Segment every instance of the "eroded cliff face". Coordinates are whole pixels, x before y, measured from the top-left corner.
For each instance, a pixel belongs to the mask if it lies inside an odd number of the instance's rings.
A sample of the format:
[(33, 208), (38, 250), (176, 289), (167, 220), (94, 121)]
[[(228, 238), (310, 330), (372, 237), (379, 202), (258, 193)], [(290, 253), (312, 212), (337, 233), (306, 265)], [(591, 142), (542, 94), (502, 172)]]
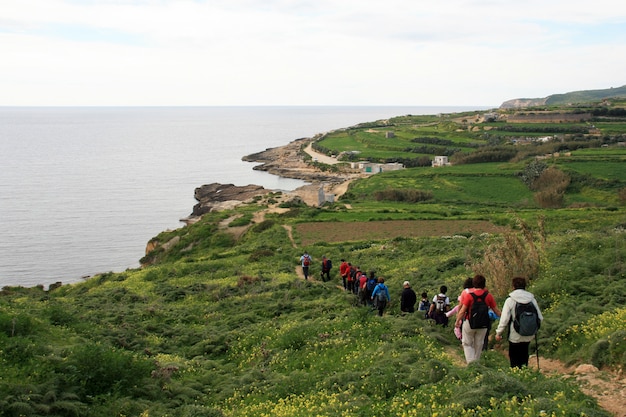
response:
[(546, 104), (548, 98), (534, 98), (532, 99), (522, 98), (520, 99), (516, 99), (508, 100), (501, 104), (500, 108), (503, 109), (528, 108), (526, 107), (542, 106)]
[(198, 202), (193, 208), (191, 217), (200, 217), (204, 214), (209, 212), (214, 209), (223, 209), (224, 203), (233, 202), (242, 202), (258, 196), (263, 196), (271, 191), (259, 185), (236, 186), (232, 184), (227, 184), (213, 183), (197, 187), (194, 192), (194, 197)]

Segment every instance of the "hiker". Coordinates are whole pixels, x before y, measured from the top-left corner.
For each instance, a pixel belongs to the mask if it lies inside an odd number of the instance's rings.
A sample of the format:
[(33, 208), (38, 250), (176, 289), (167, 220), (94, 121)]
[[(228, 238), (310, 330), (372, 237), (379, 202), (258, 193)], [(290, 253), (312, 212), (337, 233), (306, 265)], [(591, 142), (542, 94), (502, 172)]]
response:
[(418, 311), (423, 312), (424, 318), (428, 318), (428, 316), (430, 308), (430, 301), (428, 298), (427, 292), (422, 292), (421, 295), (421, 300), (418, 306)]
[(446, 294), (447, 290), (447, 286), (441, 285), (439, 294), (435, 295), (430, 306), (429, 315), (430, 318), (435, 320), (435, 324), (442, 324), (445, 328), (448, 324), (449, 320), (445, 313), (449, 310), (450, 306), (450, 302), (449, 298)]
[(404, 313), (413, 313), (415, 310), (415, 305), (417, 301), (417, 297), (415, 291), (411, 287), (409, 281), (404, 281), (401, 296), (400, 310)]
[(460, 303), (461, 297), (463, 292), (467, 292), (470, 287), (471, 289), (473, 285), (472, 282), (473, 281), (472, 277), (469, 277), (464, 280), (463, 285), (463, 289), (462, 293), (458, 296), (457, 300), (459, 303), (453, 308), (449, 311), (445, 313), (448, 318), (454, 316), (455, 316), (460, 308)]
[(352, 291), (354, 295), (359, 295), (360, 279), (359, 281), (360, 275), (360, 270), (359, 270), (357, 275), (357, 268), (353, 266), (349, 263), (350, 267), (350, 269), (349, 276), (352, 281), (353, 285)]
[[(501, 318), (498, 326), (496, 330), (496, 341), (502, 340), (502, 334), (508, 326), (509, 330), (508, 332), (510, 368), (528, 366), (529, 356), (529, 346), (531, 341), (536, 335), (543, 317), (533, 293), (526, 291), (526, 279), (523, 277), (516, 277), (512, 279), (512, 285), (514, 290), (510, 293), (503, 306)], [(523, 326), (523, 314), (535, 322), (530, 322), (531, 327), (528, 332)], [(529, 312), (525, 312), (528, 306)], [(526, 314), (535, 315), (531, 317)], [(520, 332), (526, 334), (521, 336)], [(534, 312), (531, 310), (534, 306)]]
[[(369, 306), (374, 307), (373, 298), (373, 292), (376, 286), (378, 281), (374, 274), (374, 271), (370, 271), (370, 275), (368, 276), (366, 281), (367, 301)], [(362, 274), (365, 275), (365, 273)]]
[[(456, 306), (446, 313), (447, 318), (451, 317), (456, 316), (461, 305), (460, 301), (463, 293), (469, 291), (469, 288), (473, 288), (472, 277), (469, 277), (464, 280), (463, 285), (463, 291), (459, 295), (457, 299), (458, 303)], [(462, 335), (461, 328), (455, 326), (453, 330), (455, 336), (458, 340), (462, 340)], [(488, 333), (485, 337), (486, 341), (488, 337)]]
[(305, 251), (303, 255), (300, 258), (300, 260), (304, 277), (305, 280), (308, 280), (309, 272), (309, 268), (312, 261), (312, 259), (310, 255)]
[(350, 264), (347, 262), (342, 258), (340, 262), (339, 270), (340, 276), (341, 276), (344, 289), (345, 290), (351, 289), (349, 283), (353, 282), (352, 281), (350, 277)]
[(466, 360), (468, 364), (479, 360), (483, 350), (484, 340), (490, 320), (488, 311), (490, 307), (498, 316), (502, 315), (500, 311), (497, 307), (494, 297), (485, 289), (486, 281), (485, 277), (481, 275), (474, 275), (472, 282), (473, 288), (463, 292), (461, 298), (461, 307), (456, 317), (455, 327), (461, 328), (462, 338), (461, 340)]
[(326, 256), (322, 256), (321, 271), (321, 275), (322, 281), (326, 282), (330, 280), (330, 272), (332, 268), (332, 263), (330, 259), (326, 258)]
[(366, 306), (369, 301), (369, 294), (367, 290), (367, 284), (368, 278), (366, 274), (360, 271), (360, 269), (357, 265), (356, 272), (356, 282), (358, 282), (358, 294), (359, 300), (361, 305)]
[(389, 293), (388, 288), (384, 283), (385, 281), (383, 277), (378, 277), (378, 283), (375, 287), (372, 293), (371, 300), (376, 300), (375, 305), (378, 310), (378, 315), (382, 317), (383, 316), (383, 312), (387, 304), (390, 300), (390, 296)]

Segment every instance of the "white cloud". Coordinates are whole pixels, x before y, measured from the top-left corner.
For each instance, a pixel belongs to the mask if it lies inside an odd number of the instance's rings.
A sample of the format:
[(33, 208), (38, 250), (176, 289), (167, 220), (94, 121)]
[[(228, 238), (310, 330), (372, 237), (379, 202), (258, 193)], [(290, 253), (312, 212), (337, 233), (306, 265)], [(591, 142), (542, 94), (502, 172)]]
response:
[[(288, 0), (126, 1), (7, 0), (0, 21), (0, 51), (4, 64), (0, 68), (1, 105), (240, 105), (257, 104), (496, 105), (509, 98), (539, 96), (580, 89), (625, 85), (626, 63), (619, 59), (625, 52), (626, 15), (607, 0), (596, 1), (592, 7), (582, 1), (536, 0), (517, 2), (502, 0), (448, 0), (444, 2), (409, 0), (344, 0), (292, 1)], [(615, 32), (599, 34), (601, 27), (608, 27)]]

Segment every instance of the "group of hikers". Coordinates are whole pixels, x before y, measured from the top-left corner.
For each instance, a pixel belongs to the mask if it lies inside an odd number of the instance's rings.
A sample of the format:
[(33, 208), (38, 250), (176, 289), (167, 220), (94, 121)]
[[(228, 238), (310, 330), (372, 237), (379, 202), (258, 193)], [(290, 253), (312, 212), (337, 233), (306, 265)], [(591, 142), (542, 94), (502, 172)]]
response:
[[(527, 280), (523, 277), (513, 277), (511, 290), (500, 311), (493, 296), (486, 288), (486, 278), (478, 274), (464, 280), (462, 293), (458, 296), (458, 304), (453, 307), (447, 294), (447, 287), (443, 284), (431, 301), (426, 292), (421, 292), (421, 301), (417, 304), (417, 295), (408, 281), (404, 281), (400, 299), (400, 310), (402, 314), (413, 313), (417, 310), (424, 318), (433, 320), (436, 324), (447, 327), (452, 316), (454, 320), (454, 334), (461, 342), (467, 364), (479, 360), (482, 352), (488, 348), (488, 338), (494, 322), (499, 319), (495, 334), (496, 341), (501, 341), (504, 333), (508, 331), (509, 353), (510, 367), (528, 366), (530, 341), (535, 338), (543, 317), (534, 295), (526, 289)], [(338, 270), (342, 280), (343, 289), (358, 296), (359, 304), (379, 310), (377, 314), (381, 317), (391, 298), (383, 277), (376, 277), (374, 270), (368, 273), (342, 259)], [(321, 281), (329, 281), (332, 261), (323, 255), (321, 266)], [(300, 259), (305, 280), (309, 278), (309, 270), (312, 260), (311, 256), (305, 252)]]
[[(388, 303), (391, 299), (388, 288), (383, 277), (377, 277), (374, 269), (368, 273), (357, 266), (351, 264), (344, 259), (340, 260), (339, 273), (341, 277), (343, 289), (356, 295), (360, 305), (369, 306), (378, 310), (378, 315), (382, 316), (385, 309)], [(332, 268), (332, 261), (325, 256), (322, 257), (320, 273), (322, 281), (326, 282), (330, 280), (330, 272)], [(308, 281), (310, 268), (312, 261), (311, 256), (305, 252), (300, 258), (304, 279)]]

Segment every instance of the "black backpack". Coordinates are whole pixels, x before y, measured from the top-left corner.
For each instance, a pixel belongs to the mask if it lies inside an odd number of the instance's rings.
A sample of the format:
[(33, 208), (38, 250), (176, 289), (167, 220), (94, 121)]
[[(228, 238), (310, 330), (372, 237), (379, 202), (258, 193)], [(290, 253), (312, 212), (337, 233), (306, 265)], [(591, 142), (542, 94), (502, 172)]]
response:
[(540, 327), (541, 322), (537, 311), (533, 303), (529, 302), (530, 303), (516, 303), (515, 310), (515, 318), (513, 321), (513, 326), (516, 332), (522, 336), (533, 336), (536, 334)]
[(485, 300), (489, 292), (485, 291), (480, 297), (473, 292), (468, 293), (473, 297), (473, 302), (470, 308), (469, 317), (469, 324), (472, 329), (477, 329), (488, 328), (490, 323), (489, 312), (489, 308), (485, 301)]

